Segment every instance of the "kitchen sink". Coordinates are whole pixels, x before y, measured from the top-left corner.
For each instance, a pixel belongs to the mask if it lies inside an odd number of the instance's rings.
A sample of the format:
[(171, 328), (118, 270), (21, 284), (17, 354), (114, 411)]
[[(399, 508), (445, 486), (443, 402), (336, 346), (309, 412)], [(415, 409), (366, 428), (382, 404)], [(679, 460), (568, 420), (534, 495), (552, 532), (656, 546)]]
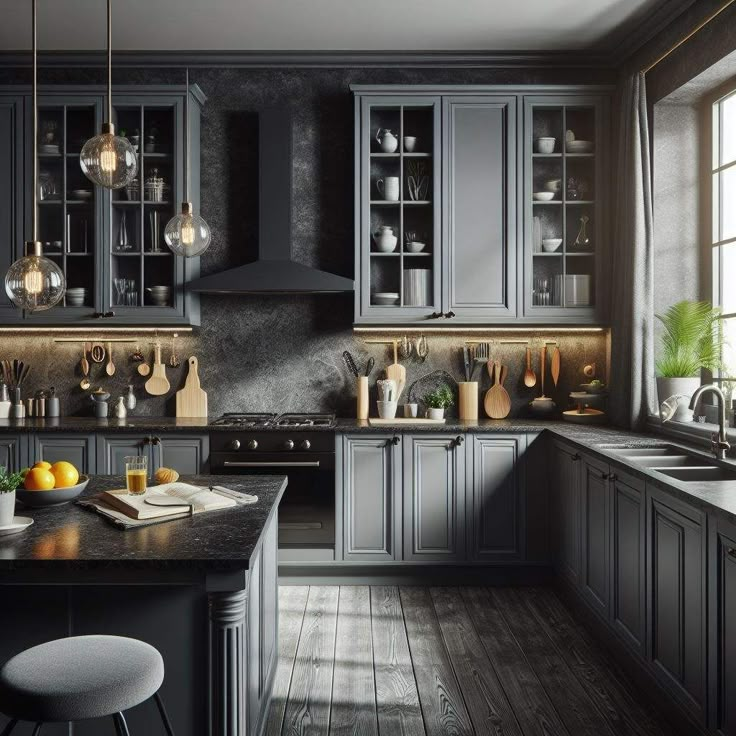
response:
[(689, 467), (698, 467), (709, 466), (712, 464), (705, 458), (698, 457), (682, 454), (684, 455), (643, 456), (629, 457), (630, 460), (645, 467), (658, 469), (663, 468), (688, 466)]
[(719, 466), (709, 465), (711, 466), (697, 467), (661, 468), (657, 468), (656, 471), (662, 474), (681, 481), (690, 482), (736, 481), (736, 470), (731, 470)]

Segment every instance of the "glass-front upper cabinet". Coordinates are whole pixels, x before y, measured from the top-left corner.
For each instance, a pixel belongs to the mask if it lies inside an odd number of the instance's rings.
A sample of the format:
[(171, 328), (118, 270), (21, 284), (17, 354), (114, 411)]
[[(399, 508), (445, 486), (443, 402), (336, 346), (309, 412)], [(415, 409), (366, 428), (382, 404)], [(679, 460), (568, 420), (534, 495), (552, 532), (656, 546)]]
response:
[(525, 99), (525, 276), (524, 315), (540, 321), (561, 320), (587, 322), (595, 321), (600, 288), (597, 277), (604, 247), (604, 211), (601, 203), (605, 200), (603, 173), (607, 151), (603, 121), (604, 101), (597, 97), (569, 96), (539, 96)]
[(367, 321), (398, 322), (428, 318), (439, 313), (441, 308), (439, 247), (441, 238), (441, 216), (439, 200), (441, 195), (440, 128), (441, 101), (439, 97), (379, 97), (356, 97), (356, 116), (361, 122), (356, 131), (356, 164), (360, 176), (356, 192), (356, 268), (360, 269), (359, 287), (356, 291), (356, 314)]

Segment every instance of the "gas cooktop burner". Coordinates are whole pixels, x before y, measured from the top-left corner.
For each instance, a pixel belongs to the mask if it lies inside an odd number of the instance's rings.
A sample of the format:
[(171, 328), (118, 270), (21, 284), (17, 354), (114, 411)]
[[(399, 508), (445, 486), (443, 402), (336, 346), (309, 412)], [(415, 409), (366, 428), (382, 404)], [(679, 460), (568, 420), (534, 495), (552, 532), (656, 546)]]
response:
[(335, 414), (309, 413), (286, 413), (279, 415), (272, 413), (228, 413), (213, 422), (213, 426), (233, 426), (247, 428), (280, 427), (286, 428), (303, 427), (332, 427), (335, 423)]

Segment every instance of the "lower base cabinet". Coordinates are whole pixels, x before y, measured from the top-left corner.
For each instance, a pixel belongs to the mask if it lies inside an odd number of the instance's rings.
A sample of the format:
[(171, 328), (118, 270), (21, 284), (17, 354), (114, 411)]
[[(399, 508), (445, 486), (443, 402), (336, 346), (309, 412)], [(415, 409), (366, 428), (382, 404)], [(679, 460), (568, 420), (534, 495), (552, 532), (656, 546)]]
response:
[(2, 435), (0, 438), (0, 465), (4, 467), (9, 473), (17, 472), (29, 464), (25, 446), (24, 437), (20, 435)]
[(554, 527), (553, 534), (553, 553), (556, 569), (559, 575), (574, 585), (578, 584), (580, 578), (581, 542), (581, 455), (570, 447), (561, 443), (552, 442), (550, 462), (552, 479), (552, 517)]
[(207, 472), (209, 460), (209, 437), (205, 435), (182, 435), (178, 433), (162, 437), (119, 434), (97, 436), (97, 470), (98, 474), (123, 475), (125, 471), (124, 457), (129, 456), (144, 456), (148, 457), (149, 474), (152, 475), (160, 466), (173, 468), (183, 475), (194, 475)]
[(647, 526), (649, 572), (650, 580), (647, 599), (647, 621), (649, 633), (648, 659), (658, 680), (683, 706), (704, 723), (706, 719), (706, 606), (707, 602), (706, 545), (706, 521), (704, 513), (676, 500), (670, 495), (655, 488), (647, 488)]
[(69, 461), (83, 474), (93, 474), (97, 472), (95, 445), (96, 438), (94, 434), (68, 433), (53, 432), (46, 434), (34, 434), (29, 437), (29, 463), (37, 462), (42, 460), (53, 464), (58, 461)]

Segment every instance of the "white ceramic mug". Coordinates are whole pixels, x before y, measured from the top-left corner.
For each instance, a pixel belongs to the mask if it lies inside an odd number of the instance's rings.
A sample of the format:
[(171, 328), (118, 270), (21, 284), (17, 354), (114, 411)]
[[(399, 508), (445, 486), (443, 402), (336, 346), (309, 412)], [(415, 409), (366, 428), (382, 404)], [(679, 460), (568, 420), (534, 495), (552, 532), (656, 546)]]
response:
[(7, 493), (0, 493), (0, 526), (5, 526), (13, 524), (16, 496), (15, 491)]
[(403, 405), (404, 417), (407, 418), (416, 418), (418, 414), (418, 403), (408, 403)]
[(385, 201), (398, 201), (400, 192), (399, 177), (391, 176), (389, 177), (381, 178), (377, 180), (376, 185), (378, 191)]
[(403, 136), (403, 145), (404, 151), (410, 153), (414, 151), (416, 146), (417, 138), (414, 136)]

